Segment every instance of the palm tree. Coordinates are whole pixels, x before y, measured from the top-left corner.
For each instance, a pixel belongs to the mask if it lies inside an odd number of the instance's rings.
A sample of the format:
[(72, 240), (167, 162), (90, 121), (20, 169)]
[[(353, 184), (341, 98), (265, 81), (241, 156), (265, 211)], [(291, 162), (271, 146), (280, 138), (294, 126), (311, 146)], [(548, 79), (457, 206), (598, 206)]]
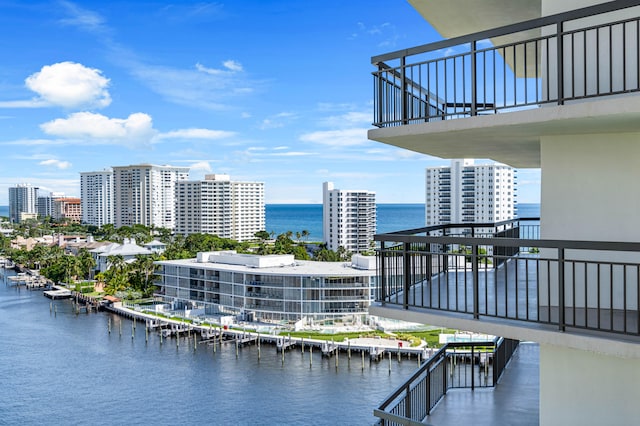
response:
[(125, 272), (128, 266), (123, 256), (121, 255), (112, 255), (107, 257), (107, 264), (109, 265), (109, 269), (113, 270), (114, 274), (121, 273)]
[(147, 293), (152, 287), (154, 281), (156, 277), (155, 272), (158, 266), (154, 263), (158, 256), (148, 255), (137, 255), (136, 260), (133, 264), (133, 271), (139, 273), (141, 280), (141, 289), (143, 293)]
[(96, 263), (95, 259), (89, 251), (83, 248), (79, 252), (77, 257), (84, 272), (86, 278), (91, 279), (92, 277), (92, 273), (95, 269)]
[(81, 273), (80, 263), (76, 257), (72, 255), (65, 255), (60, 259), (65, 273), (65, 282), (69, 284), (71, 283), (71, 281)]

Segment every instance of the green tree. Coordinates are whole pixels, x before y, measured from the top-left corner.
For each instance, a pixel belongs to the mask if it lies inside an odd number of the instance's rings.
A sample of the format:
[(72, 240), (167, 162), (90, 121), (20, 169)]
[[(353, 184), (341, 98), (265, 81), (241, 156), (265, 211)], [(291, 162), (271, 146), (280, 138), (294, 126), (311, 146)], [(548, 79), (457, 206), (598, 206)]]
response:
[(95, 259), (89, 251), (83, 248), (79, 252), (77, 257), (78, 259), (85, 278), (92, 279), (92, 273), (95, 269), (96, 263)]

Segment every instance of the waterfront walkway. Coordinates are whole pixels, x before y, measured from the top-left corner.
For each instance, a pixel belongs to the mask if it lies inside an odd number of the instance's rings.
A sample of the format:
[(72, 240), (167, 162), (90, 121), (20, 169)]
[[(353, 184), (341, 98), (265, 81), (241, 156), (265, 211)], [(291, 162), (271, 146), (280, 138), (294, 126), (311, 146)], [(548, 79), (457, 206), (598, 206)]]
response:
[(449, 390), (444, 398), (440, 401), (431, 414), (426, 420), (426, 424), (436, 426), (473, 425), (478, 426), (494, 426), (499, 425), (520, 426), (539, 425), (539, 347), (536, 343), (522, 342), (507, 367), (498, 385), (494, 388), (483, 388), (472, 391), (468, 389), (455, 389)]

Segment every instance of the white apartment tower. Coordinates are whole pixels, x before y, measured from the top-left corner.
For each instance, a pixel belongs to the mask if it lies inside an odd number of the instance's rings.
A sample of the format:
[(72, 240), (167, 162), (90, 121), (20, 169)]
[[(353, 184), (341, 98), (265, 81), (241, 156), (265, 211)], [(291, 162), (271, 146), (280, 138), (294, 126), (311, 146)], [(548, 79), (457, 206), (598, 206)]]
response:
[(37, 198), (37, 213), (39, 217), (44, 218), (48, 216), (53, 218), (54, 214), (54, 204), (56, 199), (61, 198), (65, 196), (63, 192), (52, 192), (47, 195), (39, 195)]
[(176, 186), (176, 214), (175, 229), (176, 233), (186, 235), (197, 233), (206, 233), (241, 241), (253, 239), (256, 232), (265, 230), (264, 182), (243, 182), (231, 180), (229, 175), (223, 174), (209, 174), (201, 181), (177, 181)]
[(114, 224), (114, 197), (113, 170), (106, 169), (102, 171), (88, 172), (81, 172), (81, 201), (82, 223), (98, 226), (102, 226), (106, 224)]
[(37, 207), (38, 187), (34, 187), (29, 184), (19, 184), (14, 187), (9, 187), (9, 211), (10, 221), (13, 223), (20, 223), (23, 216), (27, 215), (30, 217), (36, 216), (37, 212)]
[(114, 223), (116, 228), (137, 224), (174, 229), (175, 225), (175, 188), (176, 182), (188, 179), (189, 167), (177, 167), (166, 165), (161, 166), (157, 165), (143, 164), (141, 165), (119, 166), (113, 167), (114, 203)]
[(425, 189), (426, 187), (425, 224), (429, 226), (451, 223), (493, 223), (515, 218), (516, 206), (516, 169), (500, 163), (486, 164), (474, 164), (473, 159), (453, 159), (449, 167), (431, 167), (426, 169)]
[(376, 230), (376, 213), (375, 192), (360, 190), (346, 190), (334, 189), (333, 182), (324, 182), (323, 187), (323, 239), (328, 249), (336, 251), (341, 246), (352, 253), (360, 253), (370, 250)]

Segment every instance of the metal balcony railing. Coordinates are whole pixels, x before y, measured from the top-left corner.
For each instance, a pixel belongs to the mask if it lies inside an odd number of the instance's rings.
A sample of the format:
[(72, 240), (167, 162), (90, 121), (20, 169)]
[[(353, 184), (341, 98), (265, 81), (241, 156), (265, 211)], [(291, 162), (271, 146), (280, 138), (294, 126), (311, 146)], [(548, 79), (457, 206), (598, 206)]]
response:
[(377, 262), (380, 283), (376, 299), (384, 305), (398, 305), (405, 309), (424, 309), (465, 314), (474, 319), (492, 318), (550, 325), (561, 331), (586, 330), (611, 334), (640, 337), (640, 243), (554, 240), (538, 240), (538, 226), (525, 226), (523, 219), (492, 224), (465, 224), (417, 229), (374, 236), (379, 243)]
[[(372, 62), (378, 69), (374, 73), (374, 126), (389, 127), (503, 112), (554, 103), (560, 105), (575, 100), (640, 91), (640, 12), (629, 7), (640, 5), (639, 0), (619, 0), (575, 10), (385, 54), (373, 57)], [(519, 41), (493, 46), (488, 40), (499, 41), (502, 36), (516, 37)], [(627, 8), (624, 19), (614, 12)]]
[(381, 425), (417, 425), (428, 415), (450, 388), (467, 388), (472, 390), (478, 387), (494, 387), (519, 344), (517, 340), (497, 338), (492, 341), (482, 342), (462, 342), (448, 343), (431, 357), (423, 363), (413, 375), (386, 398), (374, 412), (375, 416), (379, 418)]

